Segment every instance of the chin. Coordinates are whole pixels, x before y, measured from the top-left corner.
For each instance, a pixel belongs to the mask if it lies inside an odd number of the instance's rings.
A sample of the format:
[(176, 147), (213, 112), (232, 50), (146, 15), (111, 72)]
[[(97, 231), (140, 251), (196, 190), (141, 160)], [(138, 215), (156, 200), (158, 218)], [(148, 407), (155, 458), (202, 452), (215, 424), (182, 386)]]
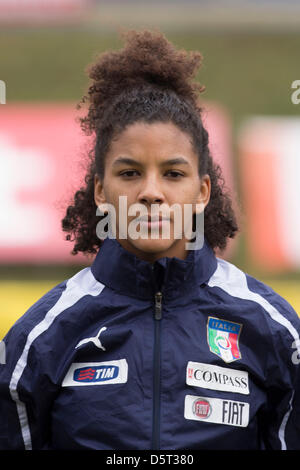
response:
[(130, 240), (130, 243), (136, 247), (138, 249), (142, 251), (149, 252), (156, 252), (165, 251), (171, 248), (174, 243), (174, 240), (166, 239), (138, 239), (136, 240)]
[(128, 239), (127, 242), (128, 243), (127, 248), (130, 251), (135, 252), (139, 256), (143, 257), (142, 254), (149, 255), (159, 255), (156, 257), (163, 257), (168, 256), (168, 253), (172, 248), (177, 240), (163, 239), (138, 239), (136, 240)]

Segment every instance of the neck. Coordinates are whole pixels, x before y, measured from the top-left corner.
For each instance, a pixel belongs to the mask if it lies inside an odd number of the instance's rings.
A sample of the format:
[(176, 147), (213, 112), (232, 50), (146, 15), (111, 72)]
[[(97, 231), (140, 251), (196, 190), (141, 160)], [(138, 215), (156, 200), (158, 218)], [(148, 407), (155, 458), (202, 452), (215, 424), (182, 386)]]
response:
[(143, 251), (138, 248), (131, 243), (126, 239), (117, 239), (120, 244), (123, 248), (137, 256), (139, 259), (153, 263), (160, 258), (167, 257), (171, 258), (175, 257), (183, 260), (187, 258), (188, 252), (185, 248), (185, 243), (173, 244), (169, 249), (161, 251)]

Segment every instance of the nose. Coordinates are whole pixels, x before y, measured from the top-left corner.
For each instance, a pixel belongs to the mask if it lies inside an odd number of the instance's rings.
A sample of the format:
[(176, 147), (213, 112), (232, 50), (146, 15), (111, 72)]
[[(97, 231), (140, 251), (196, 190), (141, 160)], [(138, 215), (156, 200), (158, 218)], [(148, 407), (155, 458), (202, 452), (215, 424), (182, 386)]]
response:
[(156, 175), (150, 175), (143, 180), (143, 186), (139, 194), (138, 201), (143, 204), (150, 205), (155, 203), (159, 204), (163, 203), (165, 199), (162, 190), (161, 186)]

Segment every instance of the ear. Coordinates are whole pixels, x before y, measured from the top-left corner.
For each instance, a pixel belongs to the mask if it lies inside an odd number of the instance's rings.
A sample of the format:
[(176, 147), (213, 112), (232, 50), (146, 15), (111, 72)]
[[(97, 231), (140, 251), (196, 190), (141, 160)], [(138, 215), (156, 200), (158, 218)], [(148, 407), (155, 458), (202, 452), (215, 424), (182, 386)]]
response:
[(97, 173), (96, 173), (94, 177), (94, 200), (97, 207), (102, 204), (107, 203), (104, 190), (103, 180), (101, 179), (100, 178)]
[(195, 210), (196, 214), (201, 213), (203, 212), (205, 208), (208, 204), (210, 199), (211, 189), (211, 183), (209, 175), (206, 174), (201, 178), (200, 185), (199, 193), (197, 197), (196, 202), (197, 205)]

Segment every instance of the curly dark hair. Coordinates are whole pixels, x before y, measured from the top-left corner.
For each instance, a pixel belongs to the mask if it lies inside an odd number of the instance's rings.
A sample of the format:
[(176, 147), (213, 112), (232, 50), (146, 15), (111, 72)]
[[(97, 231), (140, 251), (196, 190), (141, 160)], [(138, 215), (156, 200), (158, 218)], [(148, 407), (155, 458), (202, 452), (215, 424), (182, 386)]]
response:
[(68, 232), (66, 239), (75, 242), (72, 252), (96, 253), (102, 242), (96, 235), (96, 226), (100, 219), (96, 214), (96, 205), (94, 199), (94, 177), (96, 173), (103, 179), (105, 168), (105, 157), (112, 139), (131, 124), (138, 122), (152, 123), (157, 122), (172, 122), (191, 137), (198, 159), (199, 176), (209, 175), (211, 182), (211, 196), (204, 213), (204, 224), (205, 236), (212, 249), (225, 250), (228, 237), (234, 238), (238, 228), (230, 197), (224, 189), (224, 182), (220, 167), (212, 159), (208, 145), (208, 134), (202, 124), (201, 115), (202, 109), (198, 103), (198, 95), (206, 88), (193, 80), (202, 60), (202, 56), (199, 52), (178, 50), (162, 33), (147, 31), (130, 31), (124, 34), (126, 43), (122, 50), (102, 53), (86, 70), (92, 80), (87, 93), (76, 106), (80, 110), (85, 103), (89, 103), (87, 116), (79, 118), (82, 130), (88, 135), (94, 135), (92, 148), (89, 153), (90, 160), (85, 180), (86, 186), (75, 192), (73, 204), (68, 206), (62, 225), (63, 231)]

